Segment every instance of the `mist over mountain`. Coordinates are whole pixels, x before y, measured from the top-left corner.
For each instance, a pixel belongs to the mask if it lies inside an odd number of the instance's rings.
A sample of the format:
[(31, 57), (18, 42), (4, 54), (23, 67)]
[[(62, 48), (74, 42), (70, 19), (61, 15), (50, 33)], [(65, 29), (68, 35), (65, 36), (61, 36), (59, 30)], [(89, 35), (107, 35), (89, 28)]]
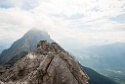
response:
[(123, 81), (124, 83), (125, 79), (124, 80), (125, 76), (125, 60), (124, 62), (125, 56), (125, 43), (116, 43), (112, 44), (109, 44), (101, 46), (94, 46), (86, 48), (80, 49), (82, 50), (77, 50), (78, 51), (74, 52), (75, 50), (71, 51), (76, 58), (80, 61), (80, 63), (86, 66), (90, 67), (100, 73), (113, 79), (114, 80), (119, 81)]
[(0, 53), (6, 48), (2, 45), (0, 45)]
[(35, 49), (37, 44), (40, 40), (47, 40), (49, 42), (53, 42), (53, 41), (50, 37), (47, 32), (38, 30), (36, 29), (32, 29), (28, 31), (23, 37), (18, 40), (14, 42), (10, 48), (6, 49), (1, 53), (0, 58), (0, 64), (3, 64), (7, 62), (12, 58), (17, 55), (21, 55), (20, 54), (25, 52), (29, 52)]
[(125, 55), (125, 43), (116, 43), (115, 44), (105, 45), (103, 46), (99, 46), (91, 47), (87, 49), (84, 49), (87, 51), (85, 52), (92, 53), (96, 56), (94, 57), (96, 57), (100, 60), (99, 61), (104, 63), (103, 66), (109, 68), (113, 66), (114, 70), (115, 69), (123, 68), (125, 71), (125, 68), (122, 67), (125, 66), (125, 61), (124, 63)]
[[(11, 64), (11, 67), (18, 67), (18, 64), (21, 68), (23, 65), (19, 63), (22, 59), (26, 58), (27, 54), (31, 52), (31, 51), (35, 52), (36, 55), (37, 55), (36, 53), (39, 53), (39, 55), (41, 51), (42, 54), (47, 54), (48, 50), (47, 53), (45, 48), (44, 52), (42, 49), (42, 51), (38, 49), (37, 50), (35, 49), (37, 45), (39, 47), (37, 44), (37, 40), (38, 41), (42, 39), (44, 39), (48, 40), (49, 43), (53, 42), (53, 40), (51, 40), (50, 36), (45, 32), (37, 30), (31, 30), (29, 31), (20, 39), (14, 42), (10, 48), (6, 50), (3, 51), (4, 52), (6, 51), (6, 54), (10, 55), (8, 56), (9, 60), (7, 61), (6, 62), (6, 64), (4, 61), (5, 65), (5, 70), (3, 67), (2, 69), (0, 68), (3, 71), (0, 71), (0, 73), (4, 73), (4, 72), (8, 73), (8, 75), (9, 77), (9, 75), (13, 73), (10, 73), (6, 72), (6, 66), (10, 66)], [(99, 74), (93, 70), (89, 68), (84, 67), (83, 69), (85, 69), (87, 73), (90, 77), (89, 83), (92, 84), (99, 84), (97, 83), (104, 84), (102, 83), (111, 84), (117, 84), (108, 78), (107, 77), (103, 77), (105, 76)], [(18, 70), (22, 72), (22, 69), (27, 72), (25, 69), (25, 68), (20, 69), (19, 67), (17, 70), (17, 72), (19, 71)], [(14, 71), (15, 75), (20, 77), (20, 74), (24, 74), (23, 76), (26, 74), (22, 73), (19, 72), (19, 74), (16, 74)], [(12, 51), (15, 52), (20, 52), (16, 54), (11, 53), (13, 52)], [(100, 78), (100, 80), (95, 80), (95, 78)], [(31, 67), (35, 67), (37, 65), (33, 65), (34, 66), (29, 66)], [(24, 65), (26, 65), (24, 61), (21, 62), (22, 63), (24, 62)], [(56, 50), (59, 51), (60, 51), (60, 47), (59, 49)], [(16, 68), (10, 68), (14, 70)], [(3, 75), (6, 78), (5, 76), (7, 76), (7, 75)], [(49, 46), (48, 43), (47, 46)], [(29, 57), (32, 58), (32, 57), (33, 56)], [(6, 60), (5, 58), (3, 59)], [(52, 45), (54, 45), (53, 43)], [(32, 52), (31, 54), (33, 54)], [(42, 58), (44, 58), (43, 56)], [(30, 64), (32, 65), (32, 63)], [(22, 47), (23, 46), (25, 47)], [(50, 50), (51, 52), (51, 49)], [(13, 77), (12, 78), (13, 80)]]

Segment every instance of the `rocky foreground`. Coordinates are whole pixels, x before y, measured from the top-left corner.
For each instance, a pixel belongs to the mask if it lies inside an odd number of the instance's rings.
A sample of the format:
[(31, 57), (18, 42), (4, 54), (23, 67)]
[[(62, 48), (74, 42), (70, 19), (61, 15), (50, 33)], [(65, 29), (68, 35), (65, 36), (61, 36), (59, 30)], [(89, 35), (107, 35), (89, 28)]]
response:
[(40, 41), (37, 46), (37, 49), (30, 53), (29, 53), (24, 57), (14, 64), (11, 68), (7, 70), (0, 76), (1, 84), (88, 84), (89, 77), (87, 75), (85, 71), (81, 68), (79, 63), (70, 55), (64, 50), (56, 43), (48, 43), (47, 41), (43, 40), (44, 41)]

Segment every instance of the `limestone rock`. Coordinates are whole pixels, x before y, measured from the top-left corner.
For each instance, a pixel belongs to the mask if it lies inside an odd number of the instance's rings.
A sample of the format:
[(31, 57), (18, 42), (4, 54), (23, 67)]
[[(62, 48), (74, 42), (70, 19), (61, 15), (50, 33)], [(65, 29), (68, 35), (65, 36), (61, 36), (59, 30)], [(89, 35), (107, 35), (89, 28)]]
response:
[(30, 53), (13, 65), (13, 66), (0, 76), (1, 84), (88, 84), (89, 77), (87, 75), (85, 71), (81, 68), (79, 63), (69, 54), (64, 50), (56, 43), (48, 43), (47, 41), (43, 40), (44, 41), (40, 41), (37, 46), (37, 49)]

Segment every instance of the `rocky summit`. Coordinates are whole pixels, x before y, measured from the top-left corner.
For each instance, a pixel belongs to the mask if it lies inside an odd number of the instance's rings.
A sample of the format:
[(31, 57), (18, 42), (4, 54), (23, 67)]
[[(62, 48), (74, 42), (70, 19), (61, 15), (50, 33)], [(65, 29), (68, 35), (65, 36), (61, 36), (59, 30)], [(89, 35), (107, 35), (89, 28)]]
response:
[(29, 53), (21, 59), (16, 62), (11, 68), (7, 70), (0, 76), (1, 84), (88, 84), (89, 77), (88, 77), (86, 73), (80, 66), (79, 62), (75, 60), (76, 59), (67, 52), (60, 47), (57, 43), (50, 43), (45, 40), (43, 40), (39, 42), (36, 49), (32, 52)]

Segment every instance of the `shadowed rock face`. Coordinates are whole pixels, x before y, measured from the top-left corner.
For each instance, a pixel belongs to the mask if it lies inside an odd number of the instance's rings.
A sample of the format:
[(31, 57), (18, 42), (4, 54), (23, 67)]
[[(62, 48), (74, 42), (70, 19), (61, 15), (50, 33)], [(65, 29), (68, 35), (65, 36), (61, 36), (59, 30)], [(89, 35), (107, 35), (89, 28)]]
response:
[(80, 65), (74, 58), (61, 48), (58, 44), (54, 43), (49, 43), (46, 41), (40, 41), (37, 46), (37, 49), (30, 53), (13, 65), (13, 66), (0, 76), (1, 83), (6, 84), (88, 84), (88, 82), (89, 78), (85, 72), (80, 66)]
[(25, 52), (29, 52), (33, 51), (36, 47), (37, 43), (41, 40), (46, 40), (51, 43), (52, 41), (53, 43), (53, 41), (47, 32), (41, 31), (36, 29), (32, 29), (30, 30), (26, 33), (25, 34), (24, 36), (13, 43), (10, 48), (3, 50), (3, 51), (0, 55), (0, 65), (4, 65), (4, 64), (9, 63), (7, 62), (11, 60), (11, 59), (16, 57)]

